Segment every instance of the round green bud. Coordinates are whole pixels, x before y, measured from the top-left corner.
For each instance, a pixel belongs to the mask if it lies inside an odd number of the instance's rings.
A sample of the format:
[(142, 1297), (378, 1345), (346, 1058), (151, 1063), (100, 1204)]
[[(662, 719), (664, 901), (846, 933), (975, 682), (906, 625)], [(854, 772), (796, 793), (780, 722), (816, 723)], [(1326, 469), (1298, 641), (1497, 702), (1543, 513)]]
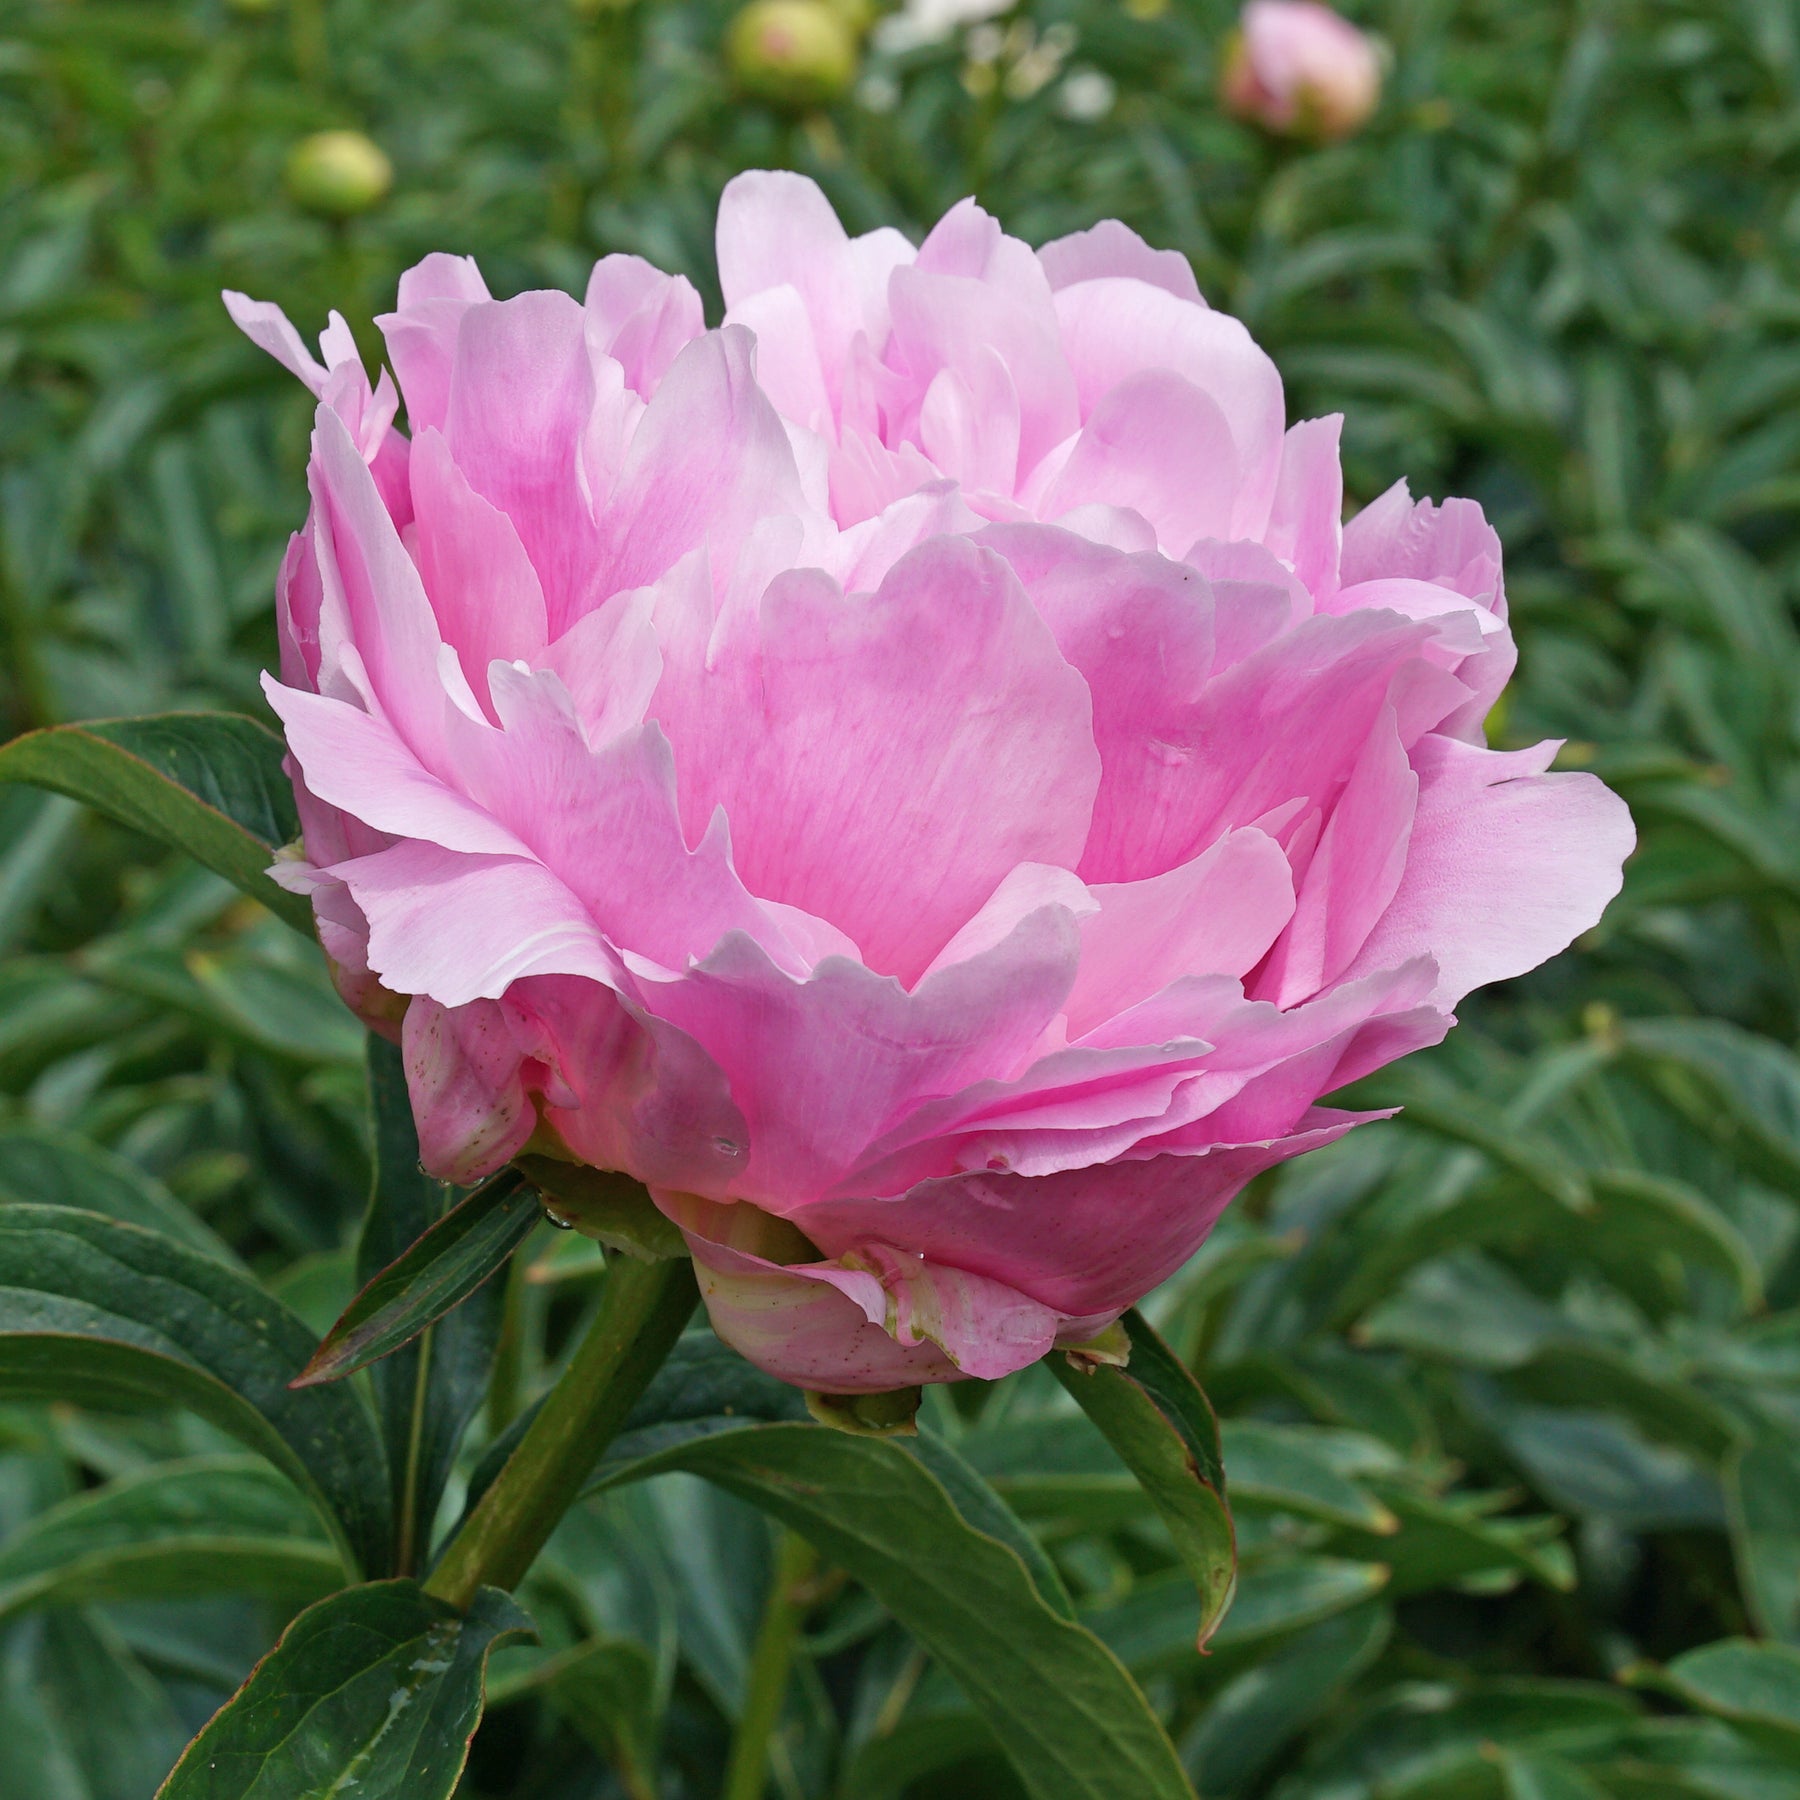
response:
[(846, 93), (857, 72), (856, 34), (842, 11), (828, 0), (753, 0), (734, 17), (726, 37), (726, 56), (732, 72), (741, 87), (753, 95), (784, 106), (805, 107), (821, 105)]
[(307, 210), (334, 217), (349, 217), (366, 211), (384, 199), (393, 184), (393, 167), (387, 155), (366, 135), (353, 130), (329, 130), (309, 135), (294, 146), (286, 162), (286, 187), (292, 199)]

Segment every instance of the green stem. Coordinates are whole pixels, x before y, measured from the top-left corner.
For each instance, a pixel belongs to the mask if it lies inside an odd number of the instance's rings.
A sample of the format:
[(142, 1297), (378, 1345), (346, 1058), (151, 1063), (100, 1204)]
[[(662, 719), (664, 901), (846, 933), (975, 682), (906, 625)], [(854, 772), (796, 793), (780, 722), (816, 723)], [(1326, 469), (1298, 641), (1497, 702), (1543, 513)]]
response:
[(415, 1370), (406, 1455), (398, 1507), (398, 1540), (395, 1559), (396, 1574), (410, 1577), (415, 1571), (419, 1551), (418, 1530), (419, 1479), (425, 1414), (428, 1403), (435, 1326), (427, 1326), (414, 1348)]
[(597, 1316), (507, 1461), (451, 1541), (425, 1586), (429, 1593), (465, 1609), (482, 1586), (513, 1587), (523, 1577), (630, 1410), (676, 1342), (698, 1299), (691, 1263), (683, 1259), (644, 1264), (620, 1254), (611, 1259)]
[(793, 1654), (808, 1603), (808, 1590), (818, 1559), (811, 1545), (793, 1533), (783, 1533), (777, 1563), (752, 1656), (743, 1708), (735, 1732), (721, 1800), (762, 1800), (767, 1781), (770, 1745), (786, 1696)]

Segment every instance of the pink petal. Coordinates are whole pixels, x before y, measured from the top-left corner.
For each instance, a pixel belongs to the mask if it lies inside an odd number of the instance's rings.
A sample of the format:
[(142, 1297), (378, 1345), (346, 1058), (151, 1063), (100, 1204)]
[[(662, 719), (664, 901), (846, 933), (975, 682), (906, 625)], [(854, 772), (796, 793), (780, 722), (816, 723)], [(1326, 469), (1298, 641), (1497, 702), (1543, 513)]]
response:
[(837, 1185), (876, 1140), (921, 1103), (993, 1075), (1009, 1076), (1022, 1068), (1065, 1000), (1076, 962), (1076, 927), (1067, 910), (1051, 904), (1025, 918), (1001, 945), (925, 978), (914, 993), (846, 959), (826, 958), (804, 980), (785, 974), (745, 936), (730, 937), (707, 959), (675, 980), (638, 980), (634, 992), (646, 1011), (688, 1033), (726, 1073), (749, 1130), (750, 1158), (732, 1192), (784, 1212)]
[(878, 348), (888, 335), (888, 280), (893, 269), (913, 261), (914, 250), (902, 234), (888, 227), (849, 239), (825, 197), (810, 179), (784, 171), (752, 171), (733, 178), (721, 196), (717, 227), (717, 259), (729, 324), (754, 295), (790, 286), (802, 300), (827, 393), (834, 402), (840, 396), (845, 368), (858, 334)]
[(311, 527), (321, 580), (320, 680), (341, 692), (358, 685), (357, 670), (365, 674), (372, 696), (385, 710), (403, 739), (430, 767), (446, 766), (446, 696), (438, 664), (443, 641), (416, 566), (406, 551), (369, 469), (338, 415), (322, 405), (316, 416), (309, 480), (315, 502)]
[(1134, 510), (1148, 520), (1165, 551), (1187, 545), (1197, 538), (1234, 536), (1233, 521), (1239, 506), (1240, 471), (1232, 424), (1212, 397), (1177, 374), (1155, 369), (1131, 375), (1112, 386), (1092, 410), (1069, 457), (1042, 496), (1038, 510), (1053, 517), (1085, 505), (1102, 504)]
[(1181, 377), (1212, 399), (1227, 422), (1235, 450), (1239, 487), (1224, 527), (1209, 534), (1227, 538), (1260, 538), (1268, 519), (1281, 461), (1285, 416), (1282, 385), (1273, 364), (1239, 321), (1138, 280), (1109, 278), (1085, 281), (1061, 290), (1054, 299), (1063, 347), (1078, 384), (1083, 418), (1090, 418), (1105, 396), (1131, 376), (1162, 370)]
[(874, 1237), (1006, 1285), (1070, 1318), (1118, 1311), (1135, 1302), (1184, 1263), (1202, 1243), (1225, 1205), (1250, 1178), (1277, 1163), (1340, 1137), (1362, 1120), (1354, 1115), (1325, 1115), (1296, 1132), (1264, 1142), (1214, 1145), (1197, 1154), (1160, 1155), (1036, 1177), (982, 1171), (927, 1181), (896, 1199), (829, 1203), (806, 1208), (796, 1220), (821, 1248), (833, 1255), (839, 1243)]
[(1343, 481), (1339, 455), (1342, 414), (1294, 424), (1285, 435), (1271, 516), (1263, 540), (1268, 549), (1290, 567), (1317, 604), (1327, 603), (1338, 588), (1342, 538)]
[(470, 307), (461, 317), (444, 431), (458, 466), (474, 488), (510, 518), (542, 585), (551, 634), (559, 634), (570, 620), (575, 596), (584, 589), (598, 551), (598, 534), (578, 477), (578, 452), (598, 397), (579, 305), (564, 293), (543, 291)]
[(494, 718), (488, 695), (488, 666), (493, 660), (538, 659), (547, 642), (543, 590), (509, 517), (475, 492), (453, 460), (442, 434), (429, 428), (415, 437), (409, 466), (415, 530), (415, 556), (444, 640), (456, 648), (469, 687)]
[(616, 254), (599, 259), (589, 277), (584, 306), (593, 346), (621, 364), (627, 385), (645, 398), (652, 397), (678, 352), (705, 330), (701, 299), (686, 278), (667, 275), (639, 257)]
[(1189, 303), (1204, 304), (1189, 261), (1180, 252), (1153, 250), (1138, 234), (1117, 220), (1103, 220), (1091, 228), (1044, 244), (1037, 252), (1053, 290), (1062, 290), (1080, 282), (1109, 277), (1131, 278), (1160, 288)]
[(1395, 898), (1365, 944), (1348, 976), (1430, 954), (1440, 967), (1433, 1002), (1447, 1010), (1475, 987), (1523, 973), (1560, 951), (1597, 921), (1622, 884), (1622, 864), (1636, 840), (1627, 806), (1590, 774), (1544, 774), (1558, 746), (1552, 742), (1512, 754), (1488, 751), (1435, 735), (1414, 748), (1420, 790), (1405, 871)]
[(396, 311), (376, 318), (406, 401), (409, 426), (415, 435), (426, 429), (442, 429), (447, 418), (457, 341), (463, 316), (472, 306), (490, 301), (491, 296), (473, 258), (434, 253), (399, 278)]
[(1083, 864), (1087, 878), (1111, 881), (1157, 871), (1119, 868), (1112, 846), (1121, 832), (1134, 828), (1143, 793), (1168, 776), (1168, 759), (1205, 692), (1213, 656), (1214, 610), (1211, 588), (1190, 568), (1158, 556), (1119, 553), (1062, 529), (1035, 525), (1002, 525), (982, 533), (981, 541), (1006, 557), (1056, 638), (1060, 652), (1088, 683), (1102, 772)]
[(724, 1192), (740, 1170), (749, 1128), (731, 1098), (724, 1074), (692, 1040), (594, 980), (546, 974), (514, 982), (504, 1001), (514, 1038), (545, 1072), (543, 1117), (579, 1159), (595, 1167), (631, 1170), (639, 1179), (688, 1192)]
[(653, 618), (653, 596), (648, 589), (619, 594), (580, 619), (542, 653), (542, 664), (557, 675), (569, 695), (589, 743), (597, 747), (643, 721), (661, 676), (663, 663)]
[(305, 384), (316, 397), (322, 393), (327, 379), (327, 369), (307, 349), (299, 334), (280, 307), (270, 302), (258, 302), (239, 292), (228, 290), (221, 296), (232, 320), (247, 337)]
[[(909, 983), (1020, 862), (1072, 865), (1085, 838), (1099, 772), (1086, 691), (1001, 558), (957, 538), (939, 538), (902, 557), (872, 597), (843, 598), (822, 576), (784, 576), (763, 597), (755, 647), (678, 676), (688, 688), (674, 734), (685, 818), (694, 822), (722, 804), (731, 822), (737, 866), (750, 890), (828, 919), (858, 942), (869, 965)], [(753, 700), (737, 686), (754, 668)]]
[(740, 1352), (781, 1379), (828, 1392), (873, 1391), (966, 1375), (993, 1380), (1036, 1361), (1052, 1347), (1061, 1321), (1053, 1311), (997, 1282), (871, 1243), (836, 1262), (779, 1263), (768, 1220), (746, 1206), (718, 1207), (689, 1195), (659, 1195), (658, 1200), (684, 1228), (714, 1329)]
[(750, 336), (740, 327), (731, 327), (691, 342), (674, 361), (638, 426), (612, 496), (601, 508), (602, 545), (585, 579), (583, 611), (622, 590), (646, 586), (663, 576), (685, 555), (705, 543), (718, 567), (729, 569), (758, 522), (769, 514), (795, 514), (805, 509), (793, 454), (780, 419), (755, 385)]
[(1092, 890), (1099, 911), (1083, 921), (1081, 965), (1067, 1008), (1069, 1034), (1074, 1039), (1183, 976), (1218, 975), (1241, 978), (1259, 963), (1295, 912), (1294, 881), (1281, 847), (1259, 830), (1231, 831), (1193, 860), (1163, 874), (1132, 883), (1100, 885)]
[(368, 962), (390, 988), (458, 1008), (473, 1001), (498, 999), (513, 982), (538, 974), (573, 974), (604, 982), (616, 981), (617, 960), (579, 900), (542, 864), (524, 857), (475, 856), (408, 840), (387, 850), (335, 865), (330, 872), (342, 880), (369, 922)]
[(538, 1123), (523, 1077), (523, 1063), (500, 1007), (488, 1001), (450, 1011), (426, 997), (416, 997), (408, 1007), (403, 1030), (402, 1048), (423, 1166), (438, 1179), (466, 1185), (485, 1178), (517, 1154)]
[(378, 831), (430, 840), (450, 850), (476, 854), (523, 855), (521, 841), (462, 792), (439, 779), (421, 761), (390, 724), (347, 703), (283, 686), (264, 676), (264, 692), (284, 726), (289, 748), (314, 795)]
[(975, 393), (983, 390), (980, 366), (991, 350), (1007, 368), (1021, 405), (1018, 468), (1026, 473), (1080, 424), (1076, 389), (1059, 338), (1054, 299), (1036, 258), (1025, 245), (1002, 235), (995, 223), (967, 201), (947, 214), (922, 246), (916, 266), (895, 268), (888, 287), (892, 327), (889, 359), (907, 370), (921, 400), (939, 370), (955, 370)]
[(1377, 722), (1330, 813), (1322, 835), (1304, 870), (1292, 921), (1254, 990), (1283, 1008), (1295, 1006), (1338, 978), (1354, 959), (1397, 891), (1406, 863), (1419, 783), (1402, 746), (1392, 711), (1385, 711)]
[(1507, 610), (1501, 578), (1501, 545), (1476, 501), (1452, 498), (1438, 505), (1429, 501), (1413, 502), (1402, 480), (1355, 516), (1344, 529), (1342, 582), (1346, 586), (1392, 578), (1407, 578), (1446, 586), (1505, 618)]
[(1310, 619), (1225, 670), (1179, 720), (1148, 733), (1142, 775), (1097, 825), (1079, 869), (1088, 882), (1141, 879), (1185, 861), (1228, 828), (1255, 823), (1273, 810), (1297, 801), (1320, 805), (1346, 777), (1383, 708), (1393, 702), (1417, 735), (1416, 715), (1438, 719), (1468, 692), (1422, 659), (1433, 628), (1381, 613)]

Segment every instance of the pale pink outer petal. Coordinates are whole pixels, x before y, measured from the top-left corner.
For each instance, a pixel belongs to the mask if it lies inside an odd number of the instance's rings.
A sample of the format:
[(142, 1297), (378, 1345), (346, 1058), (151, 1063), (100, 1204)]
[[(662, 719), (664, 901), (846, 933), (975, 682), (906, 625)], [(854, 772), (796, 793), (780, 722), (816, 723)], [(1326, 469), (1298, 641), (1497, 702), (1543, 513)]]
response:
[(1037, 253), (1053, 290), (1061, 290), (1079, 282), (1108, 277), (1127, 277), (1158, 287), (1187, 302), (1204, 305), (1191, 265), (1180, 252), (1154, 250), (1135, 232), (1118, 220), (1104, 220), (1089, 229), (1043, 244)]
[(240, 292), (226, 290), (222, 296), (231, 319), (247, 337), (305, 384), (316, 397), (322, 394), (327, 378), (327, 369), (307, 349), (299, 334), (280, 307), (270, 302), (259, 302)]
[(605, 983), (617, 980), (618, 959), (578, 899), (544, 865), (526, 857), (477, 856), (410, 839), (385, 851), (336, 864), (330, 872), (343, 881), (369, 923), (368, 963), (392, 990), (430, 998), (451, 1009), (502, 996), (511, 983), (536, 974), (580, 974)]
[(1269, 524), (1261, 539), (1269, 550), (1291, 568), (1318, 607), (1328, 603), (1339, 587), (1342, 540), (1343, 479), (1339, 455), (1342, 414), (1297, 423), (1286, 432)]
[(1560, 951), (1597, 921), (1622, 884), (1621, 866), (1636, 842), (1628, 807), (1590, 774), (1544, 774), (1559, 746), (1553, 742), (1513, 753), (1487, 751), (1435, 734), (1416, 746), (1411, 757), (1421, 782), (1406, 865), (1397, 893), (1345, 978), (1423, 954), (1436, 958), (1440, 972), (1432, 1002), (1447, 1010), (1475, 987), (1521, 974)]
[(728, 323), (736, 322), (745, 303), (768, 290), (791, 286), (800, 297), (810, 329), (811, 345), (830, 402), (835, 405), (842, 395), (847, 370), (858, 336), (878, 350), (888, 335), (888, 284), (891, 271), (913, 261), (914, 249), (900, 232), (885, 227), (851, 240), (823, 194), (808, 178), (784, 171), (750, 171), (733, 178), (721, 197), (717, 225), (717, 258)]
[(345, 695), (365, 687), (410, 748), (430, 768), (441, 770), (449, 765), (447, 734), (451, 727), (440, 662), (443, 641), (424, 586), (372, 475), (341, 419), (323, 405), (316, 415), (309, 480), (314, 502), (311, 526), (322, 586), (318, 670), (321, 689)]
[(376, 318), (406, 401), (409, 428), (415, 435), (428, 428), (442, 428), (447, 415), (457, 339), (464, 313), (492, 297), (472, 258), (434, 252), (399, 278), (396, 311)]
[(684, 277), (667, 275), (637, 256), (615, 254), (599, 259), (590, 275), (584, 302), (591, 345), (620, 363), (627, 385), (644, 398), (652, 396), (678, 353), (704, 330), (703, 308), (698, 294)]
[[(1063, 348), (1078, 383), (1083, 416), (1090, 418), (1104, 397), (1129, 377), (1157, 370), (1175, 374), (1207, 394), (1228, 423), (1238, 471), (1234, 502), (1223, 528), (1207, 535), (1260, 540), (1268, 521), (1282, 459), (1285, 407), (1282, 385), (1273, 363), (1238, 320), (1137, 280), (1107, 278), (1082, 282), (1057, 292), (1055, 306)], [(1210, 471), (1182, 457), (1183, 470), (1190, 480), (1212, 479)], [(1178, 551), (1180, 543), (1166, 539), (1167, 548)]]

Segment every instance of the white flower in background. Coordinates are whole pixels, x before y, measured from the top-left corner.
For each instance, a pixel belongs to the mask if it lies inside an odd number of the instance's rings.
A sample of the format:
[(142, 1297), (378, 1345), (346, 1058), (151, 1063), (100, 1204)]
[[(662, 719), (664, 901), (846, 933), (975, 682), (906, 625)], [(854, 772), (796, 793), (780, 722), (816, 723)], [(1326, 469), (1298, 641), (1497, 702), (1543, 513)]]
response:
[(1116, 84), (1107, 74), (1095, 69), (1083, 68), (1072, 71), (1061, 84), (1056, 97), (1058, 112), (1074, 122), (1089, 123), (1103, 119), (1111, 110), (1116, 97)]
[(1016, 0), (906, 0), (904, 7), (880, 20), (871, 36), (874, 47), (883, 54), (898, 54), (945, 41), (960, 29), (995, 17), (1009, 10)]

